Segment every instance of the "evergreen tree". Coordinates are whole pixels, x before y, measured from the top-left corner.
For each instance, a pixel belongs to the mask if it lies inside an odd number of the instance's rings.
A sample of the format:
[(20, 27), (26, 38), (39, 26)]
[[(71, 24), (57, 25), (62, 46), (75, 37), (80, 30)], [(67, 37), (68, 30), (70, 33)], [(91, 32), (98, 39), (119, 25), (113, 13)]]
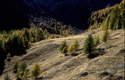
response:
[(70, 46), (68, 48), (68, 53), (72, 53), (75, 49), (74, 47), (74, 43), (70, 44)]
[(37, 79), (41, 72), (41, 69), (38, 63), (35, 63), (31, 71), (31, 75), (33, 79)]
[(71, 44), (70, 45), (68, 48), (68, 53), (71, 53), (75, 51), (79, 48), (79, 44), (77, 40), (76, 40)]
[(44, 39), (44, 37), (43, 32), (41, 28), (37, 29), (35, 31), (35, 41), (39, 41), (43, 39)]
[(74, 48), (75, 52), (79, 47), (79, 44), (77, 40), (75, 40), (74, 43)]
[(103, 42), (107, 42), (107, 41), (109, 37), (109, 33), (107, 29), (103, 31), (102, 40)]
[(68, 48), (67, 43), (66, 41), (62, 41), (62, 42), (59, 47), (59, 49), (62, 53), (62, 51), (64, 48)]
[(91, 34), (89, 34), (84, 43), (84, 53), (87, 54), (91, 55), (92, 53), (95, 49), (93, 38)]

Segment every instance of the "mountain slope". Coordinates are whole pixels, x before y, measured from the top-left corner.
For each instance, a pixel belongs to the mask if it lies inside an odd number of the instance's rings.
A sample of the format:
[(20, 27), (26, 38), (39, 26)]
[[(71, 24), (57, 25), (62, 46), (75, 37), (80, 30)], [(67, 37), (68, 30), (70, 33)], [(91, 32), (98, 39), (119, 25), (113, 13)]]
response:
[(120, 2), (122, 0), (83, 0), (85, 1), (81, 0), (48, 0), (15, 0), (0, 0), (0, 19), (0, 23), (1, 29), (7, 29), (7, 26), (9, 30), (10, 29), (17, 28), (28, 27), (30, 18), (29, 16), (34, 15), (36, 15), (33, 17), (46, 16), (51, 17), (64, 22), (71, 25), (76, 26), (80, 28), (85, 29), (87, 28), (87, 22), (90, 15), (92, 11), (97, 10), (103, 8), (107, 7), (105, 6), (110, 6)]
[[(43, 73), (39, 76), (44, 78), (39, 80), (108, 80), (112, 79), (114, 80), (118, 80), (119, 76), (121, 78), (120, 80), (124, 80), (124, 65), (125, 67), (124, 58), (124, 30), (113, 30), (115, 31), (110, 31), (110, 37), (107, 43), (101, 43), (97, 48), (97, 52), (98, 52), (103, 55), (101, 55), (97, 57), (92, 59), (88, 59), (85, 54), (81, 53), (83, 52), (82, 49), (84, 40), (87, 36), (89, 33), (90, 32), (86, 32), (80, 35), (72, 36), (71, 37), (54, 39), (44, 40), (34, 44), (31, 48), (27, 50), (27, 54), (26, 54), (22, 56), (16, 56), (12, 58), (11, 62), (6, 62), (6, 63), (3, 75), (1, 77), (0, 75), (0, 79), (3, 79), (4, 75), (7, 73), (10, 75), (13, 80), (15, 76), (12, 73), (12, 64), (16, 61), (14, 60), (19, 60), (19, 62), (25, 61), (28, 65), (28, 69), (32, 69), (31, 68), (35, 62), (38, 62), (43, 70)], [(65, 40), (69, 43), (68, 44), (72, 43), (72, 42), (77, 39), (78, 40), (80, 44), (80, 48), (79, 49), (76, 53), (80, 54), (76, 56), (64, 56), (59, 52), (58, 48), (60, 44), (63, 40)], [(94, 32), (93, 36), (96, 35), (102, 35), (102, 31), (94, 30), (92, 31)], [(84, 75), (84, 71), (88, 73), (88, 75)], [(106, 72), (109, 74), (104, 74), (102, 73)]]
[(109, 7), (108, 7), (104, 9), (99, 10), (92, 13), (89, 20), (90, 25), (90, 29), (99, 28), (103, 30), (106, 29), (106, 28), (114, 30), (113, 29), (117, 30), (115, 29), (118, 29), (125, 28), (124, 24), (125, 26), (125, 8), (124, 4), (125, 6), (125, 1), (123, 0), (121, 0), (123, 1), (119, 3), (121, 4), (117, 4), (113, 6)]

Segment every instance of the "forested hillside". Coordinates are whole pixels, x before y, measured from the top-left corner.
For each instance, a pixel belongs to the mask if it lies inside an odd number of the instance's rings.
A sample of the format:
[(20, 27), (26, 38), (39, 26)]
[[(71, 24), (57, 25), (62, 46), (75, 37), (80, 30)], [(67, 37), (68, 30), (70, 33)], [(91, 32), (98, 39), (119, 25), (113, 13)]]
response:
[[(27, 28), (32, 23), (29, 21), (32, 21), (34, 17), (35, 18), (39, 18), (40, 16), (44, 17), (48, 17), (53, 18), (59, 21), (63, 22), (68, 25), (71, 24), (71, 26), (76, 26), (77, 28), (86, 29), (88, 28), (88, 19), (91, 14), (92, 11), (98, 10), (106, 7), (111, 6), (115, 4), (120, 2), (122, 0), (62, 0), (64, 1), (60, 0), (17, 0), (0, 0), (0, 30), (3, 29), (20, 29), (24, 27)], [(40, 23), (38, 20), (37, 23)], [(33, 18), (31, 17), (32, 15), (33, 17)]]
[(124, 71), (125, 73), (124, 52), (125, 54), (124, 43), (124, 39), (125, 33), (124, 35), (125, 25), (125, 0), (119, 1), (121, 0), (62, 0), (20, 0), (17, 3), (17, 0), (0, 0), (0, 11), (1, 9), (0, 18), (0, 66), (0, 80), (59, 80), (124, 80), (125, 78)]
[(107, 28), (107, 29), (111, 29), (115, 30), (118, 29), (125, 28), (124, 24), (125, 26), (125, 1), (123, 0), (122, 1), (120, 4), (117, 4), (112, 7), (108, 7), (108, 8), (93, 12), (89, 20), (90, 24), (90, 29), (99, 28), (103, 30)]

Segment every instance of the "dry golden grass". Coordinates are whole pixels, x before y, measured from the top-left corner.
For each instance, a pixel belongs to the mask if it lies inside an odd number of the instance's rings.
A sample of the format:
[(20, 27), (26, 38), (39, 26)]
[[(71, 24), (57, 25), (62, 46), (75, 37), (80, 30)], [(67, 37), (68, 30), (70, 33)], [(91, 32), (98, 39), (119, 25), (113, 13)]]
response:
[[(44, 40), (33, 44), (33, 46), (29, 49), (27, 50), (27, 54), (26, 54), (22, 56), (17, 56), (13, 57), (10, 63), (6, 62), (4, 73), (1, 77), (0, 75), (0, 80), (2, 80), (5, 74), (8, 73), (11, 77), (14, 80), (14, 74), (12, 74), (12, 67), (9, 65), (12, 65), (15, 61), (17, 58), (20, 62), (25, 61), (28, 65), (28, 69), (31, 69), (34, 63), (37, 62), (39, 63), (41, 68), (43, 69), (43, 73), (39, 76), (45, 78), (42, 80), (105, 80), (111, 77), (109, 76), (101, 76), (101, 73), (104, 71), (113, 70), (111, 73), (113, 75), (112, 79), (115, 80), (119, 76), (123, 76), (124, 78), (124, 69), (122, 65), (124, 64), (124, 54), (122, 51), (124, 48), (124, 30), (117, 30), (113, 31), (110, 31), (110, 39), (105, 43), (101, 43), (97, 48), (101, 50), (101, 49), (103, 50), (99, 52), (102, 54), (104, 54), (92, 59), (88, 59), (85, 54), (82, 53), (83, 44), (84, 40), (88, 35), (89, 33), (87, 32), (80, 35), (72, 36), (64, 38), (60, 38)], [(80, 49), (75, 53), (80, 52), (80, 54), (76, 56), (63, 56), (58, 49), (59, 46), (62, 41), (66, 40), (68, 44), (68, 45), (76, 40), (77, 39), (80, 45)], [(93, 36), (97, 35), (101, 36), (102, 35), (102, 31), (94, 30), (95, 34), (93, 34)], [(88, 75), (86, 76), (80, 76), (81, 72), (82, 74), (84, 72), (88, 72)], [(114, 70), (112, 69), (116, 68), (116, 70)], [(31, 80), (30, 78), (27, 80)]]

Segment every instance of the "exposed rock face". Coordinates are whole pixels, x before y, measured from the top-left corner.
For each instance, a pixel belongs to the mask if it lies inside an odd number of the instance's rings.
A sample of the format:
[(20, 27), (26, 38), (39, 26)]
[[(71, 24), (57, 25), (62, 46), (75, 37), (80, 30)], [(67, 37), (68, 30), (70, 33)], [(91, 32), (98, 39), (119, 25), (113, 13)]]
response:
[(16, 27), (19, 28), (23, 27), (27, 27), (29, 22), (29, 15), (34, 15), (34, 14), (38, 16), (49, 16), (57, 19), (58, 20), (64, 21), (65, 23), (75, 25), (73, 26), (78, 26), (80, 28), (85, 29), (87, 25), (87, 21), (92, 11), (97, 10), (103, 8), (105, 8), (107, 6), (113, 5), (120, 2), (122, 0), (0, 0), (0, 28), (7, 29), (4, 27), (12, 28)]

